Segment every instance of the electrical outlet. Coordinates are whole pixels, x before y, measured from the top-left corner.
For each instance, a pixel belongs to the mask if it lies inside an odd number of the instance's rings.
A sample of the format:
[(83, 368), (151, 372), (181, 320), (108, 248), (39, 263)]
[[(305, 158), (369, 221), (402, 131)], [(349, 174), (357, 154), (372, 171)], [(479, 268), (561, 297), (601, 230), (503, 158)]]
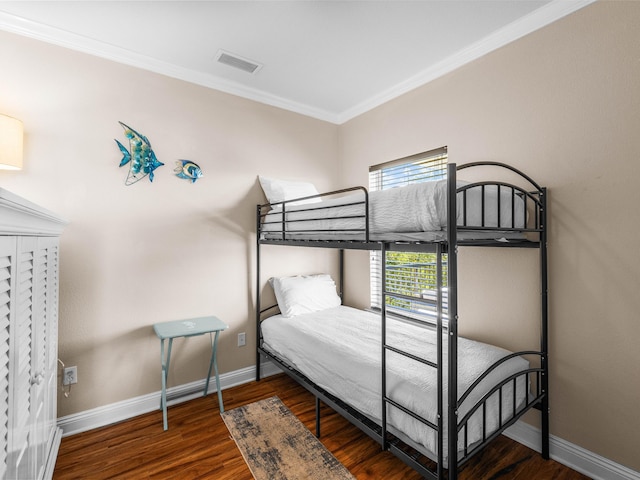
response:
[(77, 366), (73, 366), (69, 367), (65, 367), (64, 370), (63, 381), (63, 385), (70, 385), (75, 384), (78, 382), (77, 371)]
[(243, 332), (238, 334), (238, 347), (245, 346), (246, 344), (246, 336), (245, 332)]

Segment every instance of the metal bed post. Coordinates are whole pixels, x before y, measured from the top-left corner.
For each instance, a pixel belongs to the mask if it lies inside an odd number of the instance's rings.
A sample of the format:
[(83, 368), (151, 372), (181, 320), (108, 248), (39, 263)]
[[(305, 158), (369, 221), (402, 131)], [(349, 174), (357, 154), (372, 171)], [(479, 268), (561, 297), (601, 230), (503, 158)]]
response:
[(319, 438), (321, 437), (321, 403), (320, 397), (316, 396), (315, 401), (315, 411), (316, 419), (315, 423), (316, 433), (316, 437)]
[(458, 415), (457, 382), (457, 337), (458, 333), (457, 324), (458, 319), (457, 300), (457, 211), (456, 164), (452, 163), (447, 166), (447, 233), (448, 249), (447, 253), (448, 295), (448, 399), (448, 467), (449, 471), (448, 480), (457, 480), (457, 433)]
[(344, 249), (340, 249), (339, 252), (339, 287), (340, 291), (339, 292), (339, 296), (342, 302), (344, 303), (344, 296), (343, 298), (344, 292)]
[(549, 459), (549, 392), (548, 387), (549, 383), (548, 360), (548, 298), (547, 243), (547, 230), (548, 226), (547, 221), (546, 207), (547, 203), (547, 188), (543, 187), (540, 194), (541, 213), (540, 214), (540, 247), (541, 269), (541, 347), (542, 389), (544, 396), (542, 400), (541, 411), (542, 446), (541, 453), (544, 459)]
[(259, 351), (260, 343), (260, 331), (261, 333), (260, 324), (261, 317), (260, 288), (261, 288), (260, 281), (260, 256), (261, 214), (261, 208), (259, 204), (257, 207), (256, 223), (257, 221), (256, 230), (256, 302), (255, 306), (256, 312), (256, 381), (260, 381), (261, 376), (260, 367), (261, 356)]
[(381, 287), (381, 361), (381, 372), (382, 376), (381, 391), (381, 445), (383, 450), (387, 450), (387, 418), (386, 395), (386, 307), (386, 258), (387, 244), (381, 242), (381, 271), (380, 275)]
[(444, 441), (442, 434), (444, 430), (443, 407), (443, 343), (442, 339), (443, 327), (442, 323), (443, 311), (443, 297), (442, 290), (443, 286), (442, 263), (443, 248), (441, 242), (436, 245), (436, 262), (437, 290), (436, 294), (437, 298), (437, 327), (436, 331), (437, 337), (437, 401), (437, 441), (438, 439), (437, 447), (438, 451), (437, 472), (438, 478), (444, 478)]

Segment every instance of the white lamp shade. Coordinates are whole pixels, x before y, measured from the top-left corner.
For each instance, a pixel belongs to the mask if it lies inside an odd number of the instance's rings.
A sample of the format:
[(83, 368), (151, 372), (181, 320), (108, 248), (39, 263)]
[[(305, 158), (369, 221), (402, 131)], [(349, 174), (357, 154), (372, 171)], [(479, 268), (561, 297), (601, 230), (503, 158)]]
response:
[(23, 154), (23, 124), (20, 120), (0, 114), (0, 169), (19, 170), (22, 168)]

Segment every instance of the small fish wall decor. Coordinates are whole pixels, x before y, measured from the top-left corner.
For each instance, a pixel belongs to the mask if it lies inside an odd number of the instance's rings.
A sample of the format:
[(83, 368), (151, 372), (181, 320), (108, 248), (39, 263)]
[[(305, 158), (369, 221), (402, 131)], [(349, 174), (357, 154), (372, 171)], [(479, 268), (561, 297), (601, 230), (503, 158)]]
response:
[(195, 184), (195, 181), (203, 176), (201, 169), (197, 164), (189, 160), (178, 160), (175, 167), (174, 171), (177, 177), (188, 180)]
[(154, 171), (164, 164), (158, 160), (147, 138), (122, 122), (118, 122), (123, 127), (125, 135), (129, 140), (129, 150), (116, 139), (115, 140), (123, 156), (119, 166), (121, 167), (129, 164), (129, 171), (124, 185), (131, 185), (148, 176), (151, 183), (154, 178)]

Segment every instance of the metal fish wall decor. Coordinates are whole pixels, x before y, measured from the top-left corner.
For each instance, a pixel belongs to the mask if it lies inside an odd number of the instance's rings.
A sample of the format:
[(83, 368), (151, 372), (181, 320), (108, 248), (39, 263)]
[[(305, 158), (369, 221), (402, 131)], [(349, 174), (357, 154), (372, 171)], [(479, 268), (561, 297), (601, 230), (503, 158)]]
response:
[(147, 176), (152, 183), (154, 176), (154, 171), (164, 164), (158, 160), (147, 138), (122, 122), (119, 122), (124, 129), (125, 136), (129, 139), (129, 150), (116, 139), (116, 142), (123, 156), (119, 166), (121, 167), (129, 164), (129, 171), (124, 185), (132, 185)]
[(178, 160), (175, 167), (174, 171), (177, 177), (189, 180), (193, 183), (195, 183), (195, 181), (203, 176), (202, 172), (199, 166), (195, 163), (189, 160)]

